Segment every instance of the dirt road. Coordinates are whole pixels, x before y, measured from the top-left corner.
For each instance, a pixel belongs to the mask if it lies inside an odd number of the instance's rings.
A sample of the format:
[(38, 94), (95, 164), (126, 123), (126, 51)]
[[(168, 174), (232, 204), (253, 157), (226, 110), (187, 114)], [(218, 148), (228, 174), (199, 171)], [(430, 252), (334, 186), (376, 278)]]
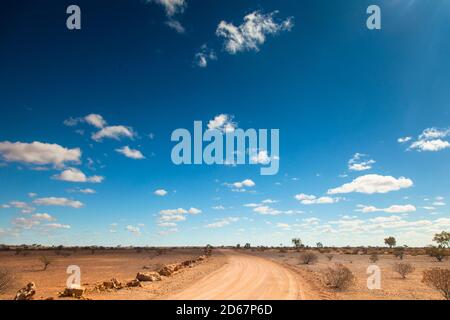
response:
[(227, 256), (228, 262), (224, 266), (182, 291), (167, 297), (167, 299), (179, 300), (183, 299), (190, 300), (290, 300), (304, 299), (303, 294), (301, 290), (297, 276), (291, 271), (276, 263), (266, 259), (233, 251), (222, 251)]

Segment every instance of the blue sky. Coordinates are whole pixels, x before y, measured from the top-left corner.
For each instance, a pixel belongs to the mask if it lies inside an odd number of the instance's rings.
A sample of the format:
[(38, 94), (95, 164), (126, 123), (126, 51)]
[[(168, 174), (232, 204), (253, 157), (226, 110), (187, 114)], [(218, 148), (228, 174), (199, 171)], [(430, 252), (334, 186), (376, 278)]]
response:
[[(0, 11), (0, 107), (0, 243), (22, 243), (104, 245), (190, 245), (251, 243), (255, 245), (288, 245), (294, 236), (311, 245), (319, 241), (327, 245), (382, 245), (384, 236), (395, 235), (401, 245), (428, 245), (434, 233), (450, 228), (449, 194), (450, 186), (450, 81), (449, 4), (445, 1), (194, 1), (77, 1), (82, 13), (82, 30), (66, 29), (66, 8), (74, 1), (6, 1)], [(170, 156), (175, 143), (169, 140), (174, 129), (185, 128), (192, 131), (195, 120), (230, 125), (235, 128), (280, 129), (280, 172), (274, 176), (260, 176), (260, 166), (174, 166)], [(366, 8), (373, 3), (381, 6), (382, 30), (368, 30)]]

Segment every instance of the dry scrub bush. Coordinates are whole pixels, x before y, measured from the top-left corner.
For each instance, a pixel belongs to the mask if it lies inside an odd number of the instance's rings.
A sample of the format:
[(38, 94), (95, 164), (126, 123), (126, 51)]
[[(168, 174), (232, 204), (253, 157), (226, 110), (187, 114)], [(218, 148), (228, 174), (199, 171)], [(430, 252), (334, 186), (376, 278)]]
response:
[(308, 251), (306, 252), (302, 252), (299, 257), (300, 261), (301, 264), (305, 264), (306, 265), (315, 263), (318, 259), (317, 254), (313, 253), (315, 252)]
[(325, 286), (335, 290), (342, 291), (350, 287), (355, 281), (355, 277), (349, 268), (341, 264), (336, 264), (332, 267), (328, 267), (323, 273), (323, 278), (322, 280)]
[(393, 270), (401, 275), (402, 279), (405, 279), (407, 275), (413, 272), (414, 272), (415, 268), (409, 263), (397, 263), (393, 265)]
[(448, 253), (446, 249), (442, 247), (435, 247), (431, 246), (426, 249), (426, 253), (431, 257), (434, 257), (438, 262), (442, 262), (447, 257)]
[(12, 284), (13, 280), (14, 279), (12, 274), (8, 269), (4, 268), (0, 268), (0, 294), (5, 293), (5, 291), (9, 289), (9, 288)]
[(369, 262), (374, 263), (376, 263), (379, 259), (378, 255), (376, 253), (372, 253), (374, 254), (371, 254), (369, 258)]
[(50, 259), (46, 256), (41, 256), (40, 259), (39, 259), (43, 266), (43, 270), (44, 272), (51, 263)]
[(443, 296), (446, 300), (450, 300), (450, 269), (431, 268), (433, 269), (424, 270), (422, 282), (431, 287), (439, 291)]
[(326, 257), (328, 260), (329, 261), (331, 261), (333, 259), (334, 255), (332, 254), (327, 254)]

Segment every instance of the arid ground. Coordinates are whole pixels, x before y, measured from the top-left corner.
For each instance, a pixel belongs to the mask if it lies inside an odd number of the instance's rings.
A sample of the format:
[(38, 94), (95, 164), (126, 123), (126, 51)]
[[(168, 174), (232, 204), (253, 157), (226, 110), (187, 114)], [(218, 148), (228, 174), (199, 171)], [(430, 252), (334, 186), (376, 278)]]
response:
[[(0, 252), (0, 266), (13, 271), (15, 278), (14, 283), (4, 294), (0, 295), (0, 299), (12, 299), (17, 291), (30, 281), (36, 283), (36, 292), (34, 299), (58, 299), (58, 292), (65, 290), (67, 277), (66, 270), (69, 265), (78, 265), (81, 270), (81, 283), (87, 290), (84, 296), (90, 299), (192, 299), (235, 299), (239, 300), (254, 299), (405, 299), (442, 299), (441, 295), (421, 282), (423, 270), (435, 267), (450, 268), (450, 261), (437, 262), (433, 258), (423, 255), (412, 256), (406, 255), (402, 261), (413, 265), (416, 269), (404, 279), (392, 270), (393, 265), (400, 260), (389, 254), (381, 255), (376, 263), (381, 269), (381, 290), (367, 290), (367, 268), (370, 264), (368, 255), (334, 253), (331, 262), (325, 254), (317, 253), (318, 261), (309, 265), (299, 264), (299, 253), (294, 250), (267, 249), (263, 251), (253, 250), (215, 249), (211, 257), (189, 268), (183, 269), (168, 277), (162, 277), (162, 281), (142, 282), (142, 287), (117, 290), (98, 291), (94, 289), (97, 284), (114, 278), (124, 282), (134, 279), (138, 272), (149, 272), (158, 270), (165, 265), (177, 263), (196, 258), (204, 254), (203, 249), (143, 249), (97, 250), (93, 251), (83, 250), (72, 251), (68, 249), (61, 252), (31, 250), (24, 255), (9, 251)], [(322, 284), (322, 271), (336, 263), (341, 263), (350, 269), (356, 278), (355, 284), (344, 291), (331, 290)], [(48, 268), (44, 271), (40, 258), (44, 254), (50, 262)]]

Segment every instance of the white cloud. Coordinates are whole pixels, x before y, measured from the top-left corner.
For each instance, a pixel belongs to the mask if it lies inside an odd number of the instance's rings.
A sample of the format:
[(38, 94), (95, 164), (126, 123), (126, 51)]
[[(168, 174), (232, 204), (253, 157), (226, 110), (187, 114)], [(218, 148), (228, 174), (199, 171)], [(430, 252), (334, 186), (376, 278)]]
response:
[(45, 165), (51, 164), (57, 167), (61, 167), (65, 165), (65, 162), (80, 163), (81, 151), (79, 148), (69, 149), (56, 144), (51, 144), (39, 142), (26, 143), (18, 142), (13, 143), (7, 141), (3, 142), (0, 142), (0, 155), (6, 162), (21, 162), (30, 164)]
[(401, 177), (397, 179), (391, 176), (383, 176), (375, 174), (371, 174), (369, 175), (361, 176), (355, 179), (351, 182), (345, 184), (340, 187), (328, 190), (328, 194), (337, 194), (350, 193), (355, 192), (368, 194), (379, 193), (387, 193), (393, 191), (395, 191), (413, 186), (413, 181), (405, 177)]
[(144, 155), (138, 150), (132, 149), (129, 148), (129, 146), (125, 146), (123, 147), (115, 150), (119, 153), (120, 153), (129, 158), (138, 160), (143, 159), (145, 159)]
[(193, 207), (188, 210), (182, 208), (174, 209), (162, 210), (160, 211), (160, 215), (180, 215), (187, 214), (196, 215), (201, 213), (202, 211), (196, 208)]
[(54, 179), (62, 181), (71, 182), (86, 183), (84, 182), (97, 183), (101, 183), (104, 179), (105, 178), (101, 176), (97, 176), (87, 177), (83, 172), (76, 168), (69, 168), (56, 175), (54, 175), (53, 178)]
[(29, 194), (28, 192), (28, 196), (31, 198), (33, 198), (37, 196), (37, 193), (30, 192)]
[(288, 224), (286, 223), (277, 223), (276, 225), (278, 228), (289, 229), (292, 227)]
[(283, 21), (278, 22), (274, 21), (274, 15), (278, 13), (277, 11), (268, 14), (264, 14), (258, 11), (255, 11), (245, 16), (242, 25), (236, 26), (234, 24), (223, 21), (220, 22), (216, 31), (216, 35), (225, 39), (224, 47), (227, 52), (231, 54), (235, 54), (239, 52), (252, 50), (259, 51), (259, 46), (263, 44), (266, 40), (267, 35), (275, 35), (283, 31), (290, 31), (293, 26), (293, 18), (289, 18)]
[(135, 226), (129, 225), (125, 227), (126, 230), (135, 235), (141, 235), (141, 233), (140, 228)]
[(83, 202), (68, 199), (66, 198), (49, 197), (45, 198), (40, 198), (33, 201), (34, 204), (44, 206), (62, 206), (76, 208), (80, 208), (84, 206)]
[(100, 129), (104, 127), (106, 124), (106, 122), (101, 115), (95, 114), (90, 114), (83, 119), (89, 124)]
[(177, 221), (177, 222), (181, 221), (185, 221), (186, 219), (186, 217), (182, 215), (164, 215), (160, 217), (159, 220), (163, 222)]
[(348, 166), (349, 170), (354, 171), (363, 171), (371, 169), (373, 164), (375, 163), (375, 161), (371, 159), (367, 159), (367, 155), (359, 153), (356, 153), (348, 162)]
[(102, 128), (101, 130), (93, 134), (92, 135), (92, 139), (98, 142), (103, 140), (105, 138), (109, 138), (117, 140), (119, 140), (123, 137), (132, 139), (135, 135), (132, 128), (123, 126), (122, 125), (118, 125), (116, 126), (110, 126)]
[(53, 229), (69, 229), (72, 227), (69, 225), (57, 223), (52, 223), (50, 224), (46, 224), (45, 227)]
[(166, 21), (166, 25), (173, 29), (179, 33), (184, 33), (185, 29), (179, 21), (173, 18), (175, 15), (183, 13), (187, 6), (187, 2), (184, 0), (145, 0), (148, 2), (152, 2), (160, 5), (164, 7), (165, 11), (168, 21)]
[(159, 189), (155, 191), (154, 194), (158, 196), (165, 196), (169, 193), (165, 190), (163, 189)]
[(88, 188), (84, 189), (80, 189), (79, 192), (85, 194), (95, 194), (96, 192), (95, 190)]
[(195, 58), (194, 61), (196, 65), (202, 68), (206, 68), (208, 65), (210, 61), (217, 60), (217, 56), (214, 50), (209, 48), (205, 43), (200, 49), (200, 51), (195, 54)]
[(188, 211), (189, 214), (196, 215), (201, 213), (202, 211), (196, 208), (190, 208)]
[[(408, 150), (415, 150), (421, 152), (435, 152), (449, 148), (450, 148), (450, 143), (444, 139), (450, 135), (450, 128), (443, 129), (433, 128), (428, 128), (423, 131), (413, 143), (409, 146)], [(397, 141), (401, 142), (406, 142), (412, 140), (412, 138), (408, 140), (400, 139)]]
[(12, 225), (17, 228), (22, 229), (28, 230), (34, 228), (32, 227), (36, 226), (40, 224), (40, 222), (35, 220), (21, 217), (17, 218), (16, 218), (12, 221)]
[(160, 213), (162, 215), (177, 215), (186, 214), (188, 213), (187, 210), (186, 210), (182, 208), (177, 208), (179, 209), (173, 209), (161, 210)]
[(239, 189), (246, 187), (254, 187), (256, 184), (251, 179), (247, 179), (240, 182), (236, 182), (230, 185), (232, 186)]
[(254, 208), (254, 211), (260, 214), (265, 215), (278, 215), (282, 214), (282, 212), (273, 208), (272, 208), (268, 206), (262, 206)]
[(276, 209), (266, 205), (258, 205), (252, 210), (255, 212), (262, 215), (266, 215), (275, 216), (283, 214), (290, 215), (295, 214), (302, 213), (302, 211), (292, 210), (284, 210), (286, 211)]
[(413, 205), (407, 204), (409, 205), (393, 205), (387, 208), (378, 208), (374, 206), (370, 206), (358, 205), (358, 209), (355, 211), (359, 211), (365, 213), (379, 212), (394, 213), (402, 213), (415, 212), (417, 208)]
[(186, 31), (184, 27), (178, 20), (170, 19), (164, 23), (168, 26), (173, 29), (177, 32), (181, 34), (186, 32), (184, 31)]
[(208, 125), (208, 129), (213, 130), (218, 130), (224, 132), (232, 132), (236, 129), (237, 125), (234, 121), (233, 123), (233, 117), (229, 115), (225, 114), (222, 114), (215, 116), (215, 118), (209, 121), (207, 127)]
[(434, 140), (419, 140), (411, 144), (412, 145), (408, 148), (411, 150), (425, 151), (429, 151), (433, 152), (442, 150), (450, 147), (450, 143), (448, 141), (444, 141), (440, 139), (436, 139)]
[(412, 140), (412, 137), (408, 136), (409, 137), (404, 137), (398, 138), (397, 142), (400, 143), (404, 143), (408, 142)]
[(183, 13), (187, 6), (187, 2), (184, 0), (145, 0), (148, 2), (152, 2), (160, 5), (164, 7), (166, 15), (169, 17), (175, 16), (174, 15)]
[(206, 225), (207, 228), (221, 228), (231, 224), (231, 223), (239, 221), (239, 218), (235, 217), (229, 217), (217, 221), (213, 223)]
[(252, 162), (258, 164), (268, 164), (271, 162), (271, 158), (268, 156), (268, 152), (264, 150), (260, 151), (259, 151), (257, 155), (253, 156), (251, 159)]
[(162, 222), (157, 225), (160, 227), (176, 227), (177, 225), (176, 223), (170, 222)]
[(325, 196), (323, 197), (317, 197), (313, 195), (308, 195), (301, 193), (303, 194), (299, 194), (295, 195), (295, 199), (296, 199), (305, 205), (322, 204), (331, 204), (336, 203), (340, 201), (340, 198), (334, 198)]
[(20, 209), (22, 213), (27, 214), (32, 213), (35, 209), (27, 203), (26, 202), (18, 201), (10, 201), (7, 205), (3, 205), (4, 208), (8, 208), (13, 207), (17, 209)]
[(164, 236), (174, 233), (178, 232), (178, 229), (176, 228), (170, 228), (172, 229), (165, 230), (158, 232), (159, 235)]
[(35, 213), (37, 214), (33, 214), (32, 217), (37, 220), (53, 221), (57, 220), (47, 213)]

